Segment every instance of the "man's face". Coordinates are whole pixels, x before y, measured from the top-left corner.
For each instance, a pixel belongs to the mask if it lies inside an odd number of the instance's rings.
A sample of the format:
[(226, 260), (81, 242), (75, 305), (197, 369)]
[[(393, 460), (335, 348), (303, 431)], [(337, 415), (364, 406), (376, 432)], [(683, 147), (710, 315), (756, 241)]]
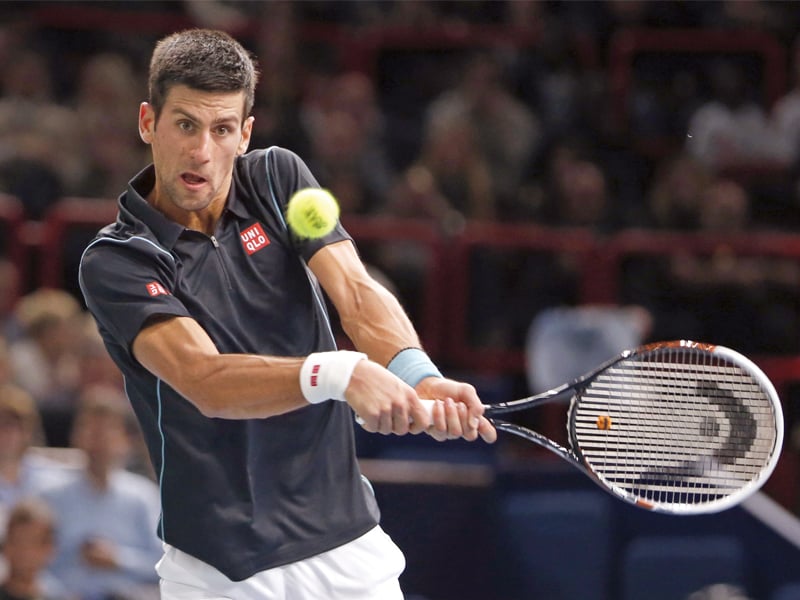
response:
[(31, 436), (30, 427), (24, 423), (21, 417), (7, 409), (2, 409), (0, 412), (0, 463), (17, 462), (25, 452), (31, 442)]
[(49, 524), (36, 521), (20, 523), (9, 529), (3, 549), (4, 554), (10, 570), (18, 577), (38, 577), (41, 571), (50, 563), (54, 550), (54, 542), (52, 530)]
[(246, 151), (251, 136), (253, 117), (243, 120), (244, 92), (228, 93), (201, 92), (179, 84), (170, 90), (157, 121), (152, 106), (142, 102), (139, 115), (139, 128), (142, 139), (151, 146), (156, 173), (156, 186), (150, 199), (158, 209), (179, 223), (188, 225), (204, 211), (208, 210), (213, 216), (221, 213), (230, 187), (234, 158)]
[(71, 441), (73, 446), (83, 451), (87, 458), (90, 468), (107, 471), (124, 464), (130, 451), (130, 437), (121, 416), (105, 414), (86, 413), (78, 415), (74, 424)]

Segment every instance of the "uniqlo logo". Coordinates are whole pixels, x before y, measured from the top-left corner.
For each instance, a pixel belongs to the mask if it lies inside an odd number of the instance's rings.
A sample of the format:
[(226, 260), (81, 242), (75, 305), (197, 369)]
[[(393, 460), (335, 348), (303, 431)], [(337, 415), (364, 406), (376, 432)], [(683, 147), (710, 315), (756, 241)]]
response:
[(154, 281), (145, 285), (150, 296), (154, 297), (160, 295), (171, 295), (159, 282)]
[(256, 223), (241, 232), (240, 237), (244, 248), (248, 255), (251, 255), (270, 244), (270, 240), (266, 235), (260, 223)]
[(320, 370), (320, 366), (321, 365), (317, 364), (312, 367), (312, 372), (310, 380), (311, 380), (311, 386), (315, 388), (318, 384), (318, 374)]

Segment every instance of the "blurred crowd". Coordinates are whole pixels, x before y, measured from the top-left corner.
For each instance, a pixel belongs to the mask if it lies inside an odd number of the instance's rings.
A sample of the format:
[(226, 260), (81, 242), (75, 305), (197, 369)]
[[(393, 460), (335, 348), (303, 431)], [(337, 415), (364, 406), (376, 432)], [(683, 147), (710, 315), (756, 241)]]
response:
[[(795, 230), (800, 223), (800, 14), (796, 3), (761, 1), (676, 2), (620, 1), (469, 1), (254, 2), (185, 0), (172, 2), (58, 3), (7, 2), (0, 5), (0, 191), (20, 198), (28, 219), (39, 220), (65, 195), (110, 201), (148, 161), (148, 148), (138, 139), (137, 106), (145, 98), (147, 62), (153, 44), (173, 23), (223, 28), (238, 36), (257, 56), (261, 70), (251, 148), (278, 144), (299, 153), (322, 184), (339, 197), (344, 215), (412, 217), (435, 223), (444, 238), (460, 233), (469, 221), (524, 222), (555, 228), (582, 228), (601, 236), (631, 228), (716, 234)], [(0, 508), (5, 557), (0, 597), (28, 598), (33, 585), (48, 590), (47, 598), (146, 598), (152, 591), (158, 496), (119, 376), (75, 290), (28, 289), (11, 260), (0, 258)], [(738, 257), (723, 246), (710, 255), (633, 261), (626, 275), (622, 299), (637, 318), (617, 339), (634, 340), (724, 332), (722, 342), (752, 352), (794, 352), (800, 348), (800, 263), (775, 257)], [(473, 342), (498, 346), (521, 346), (542, 333), (527, 331), (535, 316), (546, 309), (580, 308), (570, 265), (559, 256), (484, 253), (474, 258)], [(711, 29), (764, 35), (786, 51), (785, 85), (774, 98), (765, 94), (763, 65), (753, 53), (649, 54), (635, 64), (624, 107), (618, 106), (607, 57), (617, 35), (631, 28), (682, 29), (690, 37)], [(386, 243), (363, 248), (365, 257), (411, 307), (420, 295), (424, 257), (411, 245)], [(575, 313), (548, 313), (546, 327), (557, 327), (556, 317), (575, 326)], [(100, 14), (114, 25), (108, 28), (77, 22)], [(53, 458), (47, 448), (76, 450)], [(351, 37), (348, 53), (336, 44)], [(141, 25), (125, 30), (126, 18)]]

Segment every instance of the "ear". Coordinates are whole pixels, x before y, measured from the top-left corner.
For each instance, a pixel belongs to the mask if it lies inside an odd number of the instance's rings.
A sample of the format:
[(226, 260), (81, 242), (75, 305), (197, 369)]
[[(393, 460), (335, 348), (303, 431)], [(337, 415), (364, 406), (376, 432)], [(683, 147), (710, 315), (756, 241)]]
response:
[(146, 102), (141, 102), (139, 110), (139, 120), (138, 118), (139, 133), (140, 137), (145, 143), (150, 144), (153, 138), (153, 132), (155, 128), (155, 112), (152, 106)]
[(242, 135), (241, 140), (237, 149), (237, 155), (242, 155), (247, 151), (251, 137), (252, 133), (252, 129), (254, 121), (254, 117), (250, 115), (244, 122), (242, 128)]

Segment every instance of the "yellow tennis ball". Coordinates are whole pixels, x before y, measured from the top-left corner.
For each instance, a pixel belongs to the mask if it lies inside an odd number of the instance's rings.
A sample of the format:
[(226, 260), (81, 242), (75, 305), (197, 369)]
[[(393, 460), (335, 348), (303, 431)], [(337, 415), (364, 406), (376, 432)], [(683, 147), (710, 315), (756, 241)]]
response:
[(292, 230), (300, 237), (313, 239), (325, 236), (335, 228), (340, 212), (338, 203), (333, 195), (327, 190), (319, 188), (306, 188), (296, 191), (288, 202), (286, 213), (287, 222)]

